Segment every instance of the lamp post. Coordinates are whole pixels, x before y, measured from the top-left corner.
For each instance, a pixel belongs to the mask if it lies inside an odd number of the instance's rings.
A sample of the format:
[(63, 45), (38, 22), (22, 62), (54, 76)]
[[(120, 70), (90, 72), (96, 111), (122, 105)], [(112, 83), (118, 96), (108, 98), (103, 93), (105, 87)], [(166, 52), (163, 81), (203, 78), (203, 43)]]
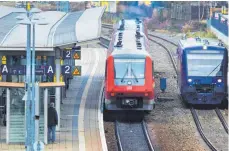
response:
[[(32, 21), (33, 35), (32, 33), (33, 37), (33, 41), (32, 58), (32, 114), (34, 118), (33, 118), (32, 122), (33, 130), (32, 137), (34, 141), (38, 141), (39, 137), (39, 122), (36, 124), (35, 125), (35, 105), (40, 103), (38, 102), (39, 103), (35, 103), (35, 75), (36, 77), (35, 72), (35, 27), (36, 23), (38, 25), (47, 25), (48, 23), (43, 21), (43, 22), (39, 19), (44, 19), (37, 17), (39, 18), (34, 18), (35, 21)], [(39, 119), (39, 115), (36, 115), (38, 116), (38, 119), (36, 119), (36, 120), (40, 120)], [(37, 129), (38, 133), (35, 133), (35, 129), (36, 131)], [(39, 111), (37, 113), (39, 114)], [(32, 145), (34, 143), (33, 141)], [(39, 110), (39, 106), (38, 109)], [(37, 134), (38, 136), (36, 136)]]
[[(26, 56), (27, 63), (26, 68), (26, 74), (25, 91), (26, 95), (27, 93), (25, 112), (26, 110), (26, 138), (25, 142), (26, 150), (29, 151), (33, 150), (33, 143), (35, 142), (35, 24), (43, 25), (47, 25), (47, 23), (36, 21), (39, 19), (36, 19), (32, 20), (32, 16), (31, 18), (30, 13), (37, 13), (41, 11), (37, 9), (32, 9), (31, 11), (27, 7), (27, 16), (21, 16), (15, 17), (20, 20), (22, 20), (17, 23), (24, 25), (27, 25), (27, 37)], [(32, 61), (32, 94), (31, 91), (31, 24), (33, 27), (33, 42)], [(39, 129), (39, 126), (36, 128)]]

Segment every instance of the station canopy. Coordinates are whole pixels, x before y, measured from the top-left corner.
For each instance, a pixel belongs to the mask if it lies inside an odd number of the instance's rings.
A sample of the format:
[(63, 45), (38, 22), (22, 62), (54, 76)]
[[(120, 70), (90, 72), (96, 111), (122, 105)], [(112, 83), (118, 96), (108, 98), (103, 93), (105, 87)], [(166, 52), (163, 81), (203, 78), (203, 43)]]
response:
[[(67, 13), (58, 11), (42, 11), (39, 13), (34, 13), (31, 18), (39, 18), (42, 22), (46, 22), (46, 25), (35, 25), (35, 43), (36, 51), (54, 51), (53, 47), (58, 47), (65, 46), (70, 44), (81, 43), (98, 39), (101, 34), (101, 18), (104, 12), (105, 8), (103, 7), (95, 7), (97, 8), (86, 9), (85, 11), (71, 12)], [(26, 15), (25, 9), (21, 8), (15, 8), (3, 6), (0, 6), (0, 51), (26, 51), (27, 33), (27, 25), (18, 24), (19, 20), (15, 17)], [(31, 27), (31, 34), (33, 33)]]

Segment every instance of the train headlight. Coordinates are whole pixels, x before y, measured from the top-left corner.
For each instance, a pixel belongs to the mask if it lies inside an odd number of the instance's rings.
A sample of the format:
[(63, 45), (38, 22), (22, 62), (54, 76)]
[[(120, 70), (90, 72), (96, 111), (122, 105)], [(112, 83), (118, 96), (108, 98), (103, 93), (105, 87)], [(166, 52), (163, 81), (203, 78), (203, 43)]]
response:
[(188, 79), (188, 82), (192, 82), (192, 79)]
[(222, 82), (222, 79), (218, 79), (217, 82), (220, 83)]

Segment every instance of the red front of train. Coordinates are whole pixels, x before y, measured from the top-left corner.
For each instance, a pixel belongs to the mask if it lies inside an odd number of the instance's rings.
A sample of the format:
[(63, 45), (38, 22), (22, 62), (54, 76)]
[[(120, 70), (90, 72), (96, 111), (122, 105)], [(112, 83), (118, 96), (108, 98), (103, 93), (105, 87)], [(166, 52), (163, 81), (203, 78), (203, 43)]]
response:
[(106, 61), (105, 90), (105, 109), (110, 110), (140, 110), (151, 111), (155, 107), (154, 96), (154, 91), (155, 83), (153, 73), (153, 64), (152, 60), (150, 56), (144, 54), (140, 54), (132, 53), (133, 54), (112, 55), (108, 57)]

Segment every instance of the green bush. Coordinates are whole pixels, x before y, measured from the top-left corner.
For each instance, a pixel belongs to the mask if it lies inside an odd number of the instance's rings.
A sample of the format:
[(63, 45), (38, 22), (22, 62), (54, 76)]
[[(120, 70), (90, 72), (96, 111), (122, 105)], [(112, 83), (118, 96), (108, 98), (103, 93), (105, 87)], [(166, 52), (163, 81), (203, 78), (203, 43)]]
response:
[(204, 31), (192, 32), (193, 33), (189, 32), (185, 35), (189, 38), (192, 37), (209, 38), (213, 38), (216, 39), (217, 38), (216, 35), (211, 32), (212, 31), (206, 30), (208, 31)]

